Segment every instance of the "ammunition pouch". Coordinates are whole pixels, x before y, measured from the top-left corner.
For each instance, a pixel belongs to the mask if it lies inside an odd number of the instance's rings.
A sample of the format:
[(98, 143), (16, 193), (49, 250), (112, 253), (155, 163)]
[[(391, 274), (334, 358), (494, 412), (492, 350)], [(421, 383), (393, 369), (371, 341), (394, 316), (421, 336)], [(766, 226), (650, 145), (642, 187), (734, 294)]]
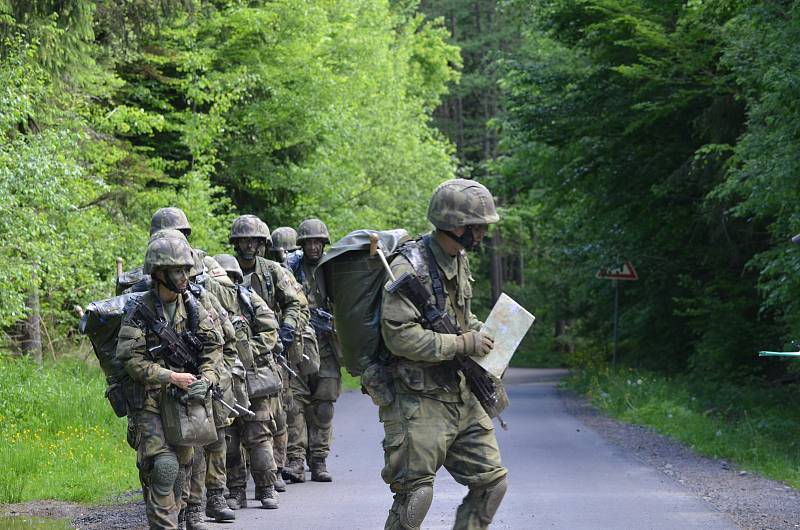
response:
[(185, 392), (173, 386), (163, 387), (160, 402), (160, 410), (165, 437), (168, 443), (178, 446), (186, 446), (201, 447), (217, 441), (217, 433), (212, 403), (211, 392), (207, 393), (204, 400), (187, 400)]
[(302, 349), (299, 361), (295, 364), (298, 374), (302, 376), (314, 374), (318, 372), (320, 368), (320, 358), (319, 345), (317, 339), (316, 334), (311, 326), (307, 326), (302, 330), (300, 344)]
[(459, 393), (460, 378), (458, 367), (451, 362), (445, 362), (436, 364), (407, 362), (402, 361), (397, 364), (396, 373), (401, 382), (411, 391), (425, 393)]
[(366, 368), (361, 376), (362, 391), (369, 395), (375, 405), (380, 406), (386, 406), (392, 403), (395, 398), (394, 373), (394, 367), (375, 363), (370, 365)]

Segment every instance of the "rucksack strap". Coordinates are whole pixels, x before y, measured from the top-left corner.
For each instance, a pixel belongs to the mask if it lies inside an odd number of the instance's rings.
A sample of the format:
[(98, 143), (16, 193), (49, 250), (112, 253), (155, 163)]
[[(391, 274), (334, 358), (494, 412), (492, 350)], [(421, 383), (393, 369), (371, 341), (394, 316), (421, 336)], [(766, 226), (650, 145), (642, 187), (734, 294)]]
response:
[(446, 310), (446, 295), (441, 277), (430, 245), (431, 235), (426, 235), (423, 239), (423, 243), (425, 248), (428, 268), (428, 273), (430, 277), (432, 289), (437, 307), (441, 310)]

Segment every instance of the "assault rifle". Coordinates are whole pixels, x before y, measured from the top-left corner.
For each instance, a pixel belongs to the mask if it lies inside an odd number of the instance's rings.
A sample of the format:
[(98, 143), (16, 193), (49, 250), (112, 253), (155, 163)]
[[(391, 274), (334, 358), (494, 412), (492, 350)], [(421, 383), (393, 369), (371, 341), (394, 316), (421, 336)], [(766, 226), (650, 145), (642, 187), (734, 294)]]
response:
[[(203, 352), (203, 345), (196, 335), (190, 331), (185, 331), (179, 334), (163, 319), (157, 317), (153, 311), (144, 303), (140, 303), (137, 310), (147, 324), (160, 339), (160, 344), (150, 349), (149, 352), (160, 354), (169, 365), (178, 367), (198, 377), (200, 371), (197, 356)], [(214, 384), (211, 388), (211, 397), (227, 409), (236, 417), (243, 416), (247, 417), (256, 416), (253, 412), (237, 404), (231, 405), (224, 401), (222, 390)]]
[[(399, 278), (395, 278), (381, 249), (379, 241), (376, 236), (372, 239), (371, 254), (373, 246), (378, 254), (392, 281), (386, 288), (388, 292), (395, 293), (400, 292), (410, 300), (421, 313), (429, 328), (438, 333), (456, 335), (462, 335), (460, 331), (446, 311), (438, 307), (430, 301), (430, 293), (417, 276), (406, 272), (402, 274)], [(508, 425), (495, 410), (500, 403), (494, 381), (489, 376), (487, 372), (470, 357), (456, 354), (455, 360), (459, 369), (461, 370), (470, 389), (475, 395), (485, 410), (492, 416), (497, 417), (503, 430), (507, 430)]]
[(333, 333), (334, 329), (333, 324), (333, 315), (330, 313), (320, 308), (311, 308), (310, 311), (311, 316), (310, 319), (310, 324), (318, 335), (325, 333)]

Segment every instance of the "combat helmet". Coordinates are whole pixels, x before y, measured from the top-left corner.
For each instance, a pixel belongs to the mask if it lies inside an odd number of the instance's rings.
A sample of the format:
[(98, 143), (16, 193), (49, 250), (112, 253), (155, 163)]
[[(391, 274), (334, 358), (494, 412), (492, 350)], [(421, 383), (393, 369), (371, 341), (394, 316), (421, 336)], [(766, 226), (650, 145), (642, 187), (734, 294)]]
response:
[(247, 214), (236, 218), (232, 224), (229, 242), (233, 243), (235, 239), (248, 237), (255, 238), (263, 238), (268, 248), (272, 243), (268, 225), (255, 215)]
[(323, 221), (313, 218), (304, 220), (299, 226), (297, 231), (298, 235), (296, 239), (296, 243), (299, 244), (308, 239), (322, 239), (327, 244), (331, 243), (327, 227)]
[(152, 275), (154, 271), (162, 268), (179, 267), (195, 267), (195, 258), (191, 248), (185, 238), (164, 236), (151, 239), (146, 250), (143, 273)]
[(171, 229), (182, 231), (187, 238), (191, 233), (191, 227), (185, 214), (180, 208), (174, 207), (167, 207), (158, 209), (151, 218), (150, 233), (152, 235), (161, 230)]
[[(196, 278), (208, 271), (203, 259), (206, 257), (206, 253), (199, 249), (192, 248), (191, 250), (194, 259), (194, 263), (189, 273), (189, 278)], [(182, 240), (189, 244), (183, 232), (175, 229), (162, 229), (150, 235), (150, 242), (151, 242), (157, 239), (168, 238), (174, 238)]]
[(272, 248), (276, 250), (282, 250), (289, 252), (296, 250), (299, 248), (297, 244), (297, 233), (292, 227), (280, 227), (272, 231)]
[(227, 254), (219, 254), (213, 257), (219, 265), (226, 273), (235, 277), (237, 283), (241, 283), (244, 278), (243, 272), (237, 260), (234, 256)]
[(444, 231), (450, 231), (462, 226), (489, 224), (498, 222), (499, 218), (492, 195), (486, 187), (476, 181), (464, 179), (451, 179), (438, 186), (430, 200), (427, 215), (428, 220), (437, 228)]

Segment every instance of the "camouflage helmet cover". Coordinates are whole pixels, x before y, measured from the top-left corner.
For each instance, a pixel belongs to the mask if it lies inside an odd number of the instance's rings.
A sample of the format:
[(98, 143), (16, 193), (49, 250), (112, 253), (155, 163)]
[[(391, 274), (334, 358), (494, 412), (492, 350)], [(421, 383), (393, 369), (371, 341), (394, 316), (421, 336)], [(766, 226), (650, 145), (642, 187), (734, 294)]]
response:
[(476, 181), (464, 179), (451, 179), (438, 186), (430, 199), (427, 215), (430, 222), (437, 228), (443, 230), (453, 230), (459, 227), (464, 226), (497, 223), (499, 219), (492, 195), (486, 187)]
[(178, 267), (195, 267), (195, 258), (191, 248), (185, 238), (181, 239), (174, 237), (157, 237), (152, 239), (148, 245), (145, 256), (144, 265), (144, 273), (151, 274), (156, 270), (161, 268)]
[[(189, 277), (193, 278), (206, 271), (203, 261), (205, 256), (205, 252), (199, 249), (192, 248), (191, 250), (194, 258), (194, 263), (189, 273)], [(179, 239), (189, 244), (184, 233), (176, 229), (164, 229), (151, 234), (150, 239), (150, 243), (157, 239), (170, 238)]]
[(229, 241), (233, 243), (234, 239), (250, 237), (255, 238), (262, 238), (266, 240), (266, 245), (271, 246), (271, 238), (269, 229), (266, 223), (256, 216), (251, 214), (241, 216), (234, 220), (231, 229)]
[(324, 240), (326, 244), (330, 243), (329, 233), (327, 227), (323, 221), (314, 218), (304, 220), (299, 226), (297, 232), (298, 234), (296, 242), (301, 245), (303, 241), (309, 239), (320, 239)]
[(237, 260), (234, 256), (227, 254), (219, 254), (213, 257), (221, 268), (227, 273), (236, 276), (239, 282), (243, 281), (243, 272)]
[(297, 240), (297, 233), (292, 227), (279, 227), (272, 232), (272, 249), (281, 249), (289, 252), (298, 249)]
[(168, 229), (181, 230), (185, 230), (188, 236), (191, 232), (191, 227), (185, 214), (180, 208), (174, 207), (167, 207), (158, 209), (151, 218), (150, 233), (152, 235), (161, 230)]

